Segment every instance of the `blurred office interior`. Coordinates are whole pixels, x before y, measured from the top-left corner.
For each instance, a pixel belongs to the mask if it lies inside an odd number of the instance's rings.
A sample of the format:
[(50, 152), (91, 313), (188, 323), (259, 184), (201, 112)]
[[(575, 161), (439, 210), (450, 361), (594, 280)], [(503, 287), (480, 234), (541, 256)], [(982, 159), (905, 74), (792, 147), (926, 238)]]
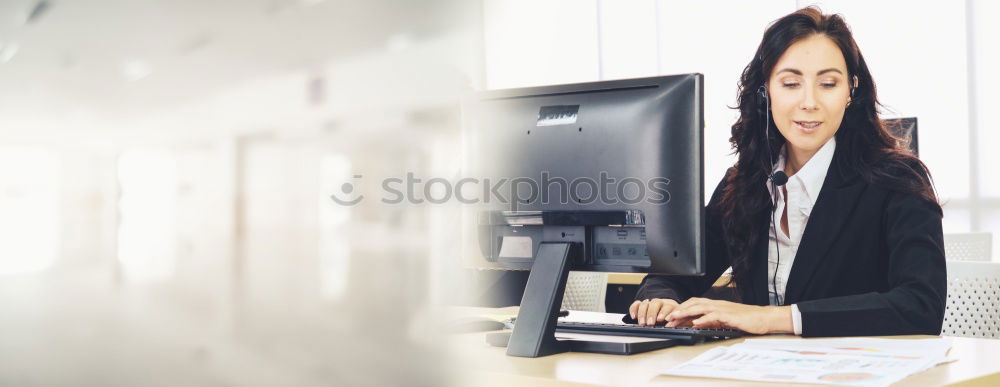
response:
[(430, 207), (337, 206), (328, 197), (356, 174), (379, 176), (406, 170), (428, 176), (433, 171), (455, 172), (450, 150), (458, 140), (458, 97), (479, 82), (479, 3), (436, 1), (213, 0), (209, 1), (124, 0), (64, 1), (11, 0), (0, 3), (0, 270), (0, 385), (341, 385), (442, 384), (432, 339), (422, 334), (430, 293), (428, 225), (434, 216)]
[[(931, 168), (945, 211), (945, 233), (991, 232), (997, 247), (1000, 219), (1000, 136), (989, 111), (1000, 104), (1000, 29), (993, 23), (1000, 5), (989, 1), (861, 1), (497, 0), (204, 0), (5, 0), (0, 3), (0, 306), (0, 385), (441, 385), (450, 381), (446, 349), (438, 345), (437, 306), (458, 300), (471, 271), (462, 265), (469, 243), (461, 202), (382, 204), (381, 179), (408, 175), (456, 180), (462, 176), (461, 98), (471, 91), (697, 72), (705, 74), (705, 181), (714, 185), (733, 161), (728, 142), (738, 79), (769, 21), (812, 3), (846, 17), (873, 72), (887, 117), (918, 117), (921, 159)], [(333, 194), (364, 195), (368, 199), (353, 206), (337, 205)]]

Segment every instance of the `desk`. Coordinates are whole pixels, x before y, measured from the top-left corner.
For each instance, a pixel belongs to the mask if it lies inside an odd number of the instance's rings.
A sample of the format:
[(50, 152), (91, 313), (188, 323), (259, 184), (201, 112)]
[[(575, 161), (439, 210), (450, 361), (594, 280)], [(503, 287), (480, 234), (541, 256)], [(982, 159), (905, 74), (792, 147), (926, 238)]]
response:
[[(608, 273), (608, 285), (639, 285), (646, 275), (646, 273)], [(728, 285), (729, 279), (729, 275), (722, 275), (712, 286), (720, 287)]]
[[(536, 386), (609, 385), (643, 386), (707, 386), (720, 384), (766, 386), (778, 384), (772, 383), (679, 377), (660, 375), (659, 371), (690, 360), (710, 348), (735, 344), (744, 339), (738, 339), (692, 346), (681, 346), (628, 356), (581, 353), (565, 353), (539, 358), (521, 358), (505, 356), (505, 348), (491, 347), (485, 343), (483, 333), (451, 336), (451, 350), (455, 385), (498, 386)], [(962, 386), (1000, 386), (1000, 340), (964, 338), (955, 337), (950, 355), (960, 358), (957, 362), (941, 365), (910, 377), (893, 386), (934, 386), (958, 383)], [(484, 309), (515, 314), (516, 308)], [(786, 338), (790, 340), (809, 340), (793, 336), (769, 336), (769, 338)], [(935, 336), (893, 336), (887, 338), (929, 338)]]
[(643, 278), (647, 275), (644, 273), (608, 273), (608, 284), (615, 285), (639, 285)]
[[(608, 286), (605, 303), (606, 307), (609, 312), (625, 312), (635, 299), (638, 290), (638, 286), (647, 274), (643, 273), (608, 273)], [(734, 301), (737, 301), (732, 289), (734, 285), (729, 282), (731, 276), (724, 274), (718, 278), (709, 291), (702, 295), (702, 297)]]

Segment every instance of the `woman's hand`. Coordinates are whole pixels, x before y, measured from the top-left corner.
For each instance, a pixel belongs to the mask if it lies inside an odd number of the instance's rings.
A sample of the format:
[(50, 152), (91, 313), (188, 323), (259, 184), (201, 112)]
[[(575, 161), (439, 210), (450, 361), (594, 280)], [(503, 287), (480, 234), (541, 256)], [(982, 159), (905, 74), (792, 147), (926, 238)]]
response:
[(726, 301), (701, 298), (691, 298), (675, 308), (667, 315), (668, 327), (691, 325), (696, 328), (727, 328), (738, 329), (751, 334), (784, 333), (793, 333), (791, 306), (759, 306), (742, 304)]
[(648, 325), (652, 326), (666, 321), (666, 316), (679, 305), (675, 300), (669, 299), (661, 299), (655, 298), (641, 301), (636, 301), (630, 306), (629, 311), (631, 318), (636, 319), (640, 326)]

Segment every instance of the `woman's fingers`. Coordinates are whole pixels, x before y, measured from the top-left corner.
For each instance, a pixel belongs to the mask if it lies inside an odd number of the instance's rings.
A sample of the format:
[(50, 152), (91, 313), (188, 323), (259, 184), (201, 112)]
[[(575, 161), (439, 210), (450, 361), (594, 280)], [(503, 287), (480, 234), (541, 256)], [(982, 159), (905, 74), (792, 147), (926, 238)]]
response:
[(674, 300), (667, 299), (664, 300), (661, 308), (659, 312), (656, 317), (656, 322), (658, 323), (666, 321), (666, 316), (679, 306)]
[(642, 301), (641, 301), (637, 308), (637, 312), (635, 317), (640, 326), (644, 321), (644, 317), (649, 306), (649, 300), (647, 299)]
[(629, 308), (629, 314), (640, 326), (651, 325), (667, 321), (669, 326), (681, 326), (690, 325), (695, 318), (718, 309), (722, 306), (720, 301), (701, 298), (692, 298), (680, 304), (671, 299), (647, 299), (633, 302)]
[(668, 327), (692, 327), (692, 321), (698, 317), (690, 317), (688, 318), (684, 318), (671, 320), (665, 325)]
[(663, 301), (660, 299), (653, 299), (649, 301), (649, 306), (646, 312), (643, 316), (645, 320), (640, 322), (640, 325), (655, 325), (657, 315), (659, 314), (663, 304)]
[(687, 306), (682, 305), (669, 314), (666, 319), (671, 320), (692, 317), (692, 316), (703, 315), (716, 310), (715, 306), (709, 303), (704, 304), (699, 304)]
[(673, 299), (645, 299), (647, 300), (635, 301), (629, 306), (629, 314), (631, 318), (636, 319), (638, 325), (655, 325), (656, 323), (665, 321), (667, 316), (678, 304)]
[(657, 299), (637, 301), (630, 306), (630, 311), (638, 321), (639, 325), (653, 325), (659, 322), (667, 321), (667, 327), (723, 328), (738, 329), (753, 334), (764, 334), (769, 331), (767, 326), (762, 323), (763, 319), (762, 314), (766, 313), (762, 307), (747, 305), (725, 301), (700, 298), (693, 298), (680, 304), (670, 299)]
[[(673, 314), (689, 310), (692, 308), (696, 307), (712, 302), (712, 300), (700, 298), (695, 298), (693, 297), (678, 305), (672, 310)], [(669, 320), (671, 316), (668, 314), (667, 319)]]

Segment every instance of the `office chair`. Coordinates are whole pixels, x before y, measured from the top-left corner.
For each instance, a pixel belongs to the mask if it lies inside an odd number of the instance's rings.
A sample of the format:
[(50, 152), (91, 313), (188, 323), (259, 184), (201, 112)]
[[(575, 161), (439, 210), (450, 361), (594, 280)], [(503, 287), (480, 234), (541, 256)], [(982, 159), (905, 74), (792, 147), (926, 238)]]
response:
[(947, 302), (943, 327), (941, 335), (946, 336), (952, 336), (1000, 339), (1000, 263), (947, 260), (948, 279)]
[(944, 238), (946, 258), (950, 260), (977, 261), (991, 261), (992, 257), (992, 233), (986, 232), (968, 233), (944, 234)]
[(608, 279), (607, 273), (599, 272), (578, 272), (574, 271), (569, 273), (569, 275), (562, 302), (562, 309), (571, 310), (601, 312), (605, 312), (605, 302)]

